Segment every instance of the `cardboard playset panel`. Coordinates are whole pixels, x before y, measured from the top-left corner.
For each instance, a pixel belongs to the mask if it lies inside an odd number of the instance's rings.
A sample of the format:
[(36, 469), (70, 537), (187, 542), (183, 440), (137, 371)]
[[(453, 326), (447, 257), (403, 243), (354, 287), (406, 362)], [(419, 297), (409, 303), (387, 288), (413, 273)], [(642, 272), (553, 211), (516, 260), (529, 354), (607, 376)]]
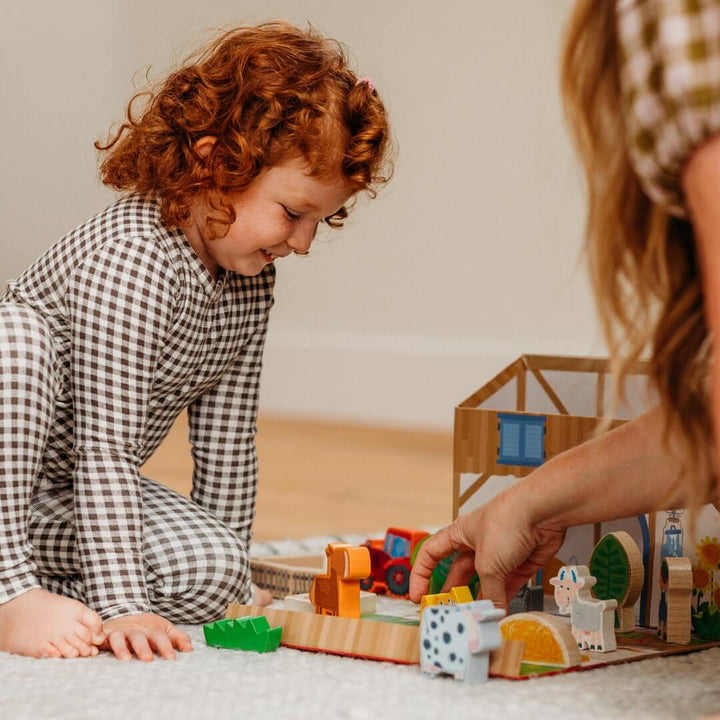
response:
[[(599, 358), (522, 355), (456, 407), (454, 435), (453, 509), (454, 517), (478, 507), (552, 457), (591, 438), (611, 404), (612, 392), (609, 359)], [(636, 610), (637, 625), (656, 628), (658, 619), (660, 565), (662, 557), (688, 556), (698, 569), (701, 555), (714, 556), (720, 531), (720, 514), (713, 506), (706, 506), (699, 515), (695, 536), (689, 537), (683, 509), (670, 510), (618, 521), (572, 528), (568, 531), (565, 542), (542, 581), (547, 594), (553, 593), (548, 581), (558, 566), (589, 563), (594, 546), (605, 533), (622, 530), (630, 534), (642, 552), (644, 569), (643, 588)], [(631, 369), (626, 386), (627, 402), (617, 409), (607, 429), (616, 428), (652, 405), (654, 400), (647, 383), (647, 363), (638, 363)], [(720, 616), (715, 599), (716, 579), (720, 559), (714, 564), (705, 561), (699, 581), (707, 583), (695, 587), (693, 598), (696, 611), (705, 612), (707, 622), (718, 626), (716, 637), (720, 638)]]

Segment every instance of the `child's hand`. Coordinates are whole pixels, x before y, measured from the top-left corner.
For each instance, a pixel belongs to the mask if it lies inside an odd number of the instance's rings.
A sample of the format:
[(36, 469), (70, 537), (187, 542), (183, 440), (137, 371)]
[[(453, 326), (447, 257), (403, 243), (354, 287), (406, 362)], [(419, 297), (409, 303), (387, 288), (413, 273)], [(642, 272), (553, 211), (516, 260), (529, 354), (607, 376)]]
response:
[(106, 639), (100, 649), (112, 651), (119, 660), (130, 660), (133, 654), (141, 661), (153, 661), (155, 652), (165, 660), (175, 660), (175, 649), (184, 652), (192, 651), (192, 644), (188, 635), (183, 631), (175, 627), (172, 623), (158, 615), (150, 613), (140, 613), (112, 619), (104, 624)]

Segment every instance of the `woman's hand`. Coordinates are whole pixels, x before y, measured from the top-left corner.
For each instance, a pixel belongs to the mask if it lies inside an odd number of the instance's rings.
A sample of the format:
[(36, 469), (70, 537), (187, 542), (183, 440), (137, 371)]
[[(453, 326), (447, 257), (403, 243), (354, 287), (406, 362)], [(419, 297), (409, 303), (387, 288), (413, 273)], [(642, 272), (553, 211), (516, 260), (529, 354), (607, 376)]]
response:
[(130, 660), (134, 654), (139, 660), (147, 662), (154, 659), (155, 654), (166, 660), (176, 659), (175, 649), (184, 652), (192, 652), (192, 644), (188, 635), (160, 616), (152, 613), (139, 613), (111, 619), (104, 624), (106, 639), (100, 649), (112, 651), (119, 660)]
[(426, 540), (418, 552), (413, 568), (410, 585), (410, 598), (416, 602), (426, 593), (431, 575), (438, 562), (455, 551), (460, 551), (450, 570), (445, 584), (447, 588), (468, 584), (474, 572), (478, 573), (481, 588), (480, 597), (491, 600), (498, 607), (507, 608), (508, 601), (532, 575), (556, 554), (564, 540), (566, 530), (548, 523), (536, 523), (532, 520), (522, 493), (511, 487), (485, 505), (460, 517), (451, 524)]

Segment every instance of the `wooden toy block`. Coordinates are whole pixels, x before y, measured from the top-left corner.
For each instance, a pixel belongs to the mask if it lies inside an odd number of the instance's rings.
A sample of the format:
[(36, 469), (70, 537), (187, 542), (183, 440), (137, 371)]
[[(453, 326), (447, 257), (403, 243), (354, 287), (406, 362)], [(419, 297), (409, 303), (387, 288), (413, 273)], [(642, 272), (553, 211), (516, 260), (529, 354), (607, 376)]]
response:
[(370, 551), (371, 570), (361, 583), (361, 589), (381, 594), (385, 593), (397, 597), (408, 597), (409, 581), (411, 570), (411, 557), (417, 545), (430, 534), (426, 531), (393, 527), (387, 529), (385, 537), (378, 539), (368, 539), (364, 545)]
[(661, 567), (660, 586), (661, 592), (659, 616), (658, 636), (669, 643), (688, 644), (691, 639), (691, 603), (692, 581), (692, 568), (690, 560), (684, 557), (677, 558), (664, 558)]
[(354, 547), (345, 543), (329, 543), (326, 548), (326, 572), (316, 575), (310, 588), (309, 597), (317, 614), (355, 618), (360, 618), (360, 580), (370, 575), (370, 554), (367, 547)]
[(253, 582), (259, 587), (267, 590), (278, 600), (290, 595), (309, 592), (314, 577), (324, 569), (325, 559), (323, 555), (313, 555), (311, 556), (286, 556), (251, 559), (251, 569)]
[(619, 632), (632, 632), (635, 628), (635, 605), (640, 597), (644, 581), (644, 566), (641, 551), (631, 536), (625, 530), (607, 534), (595, 546), (590, 562), (590, 574), (597, 579), (591, 593), (598, 599), (603, 600), (614, 599), (617, 603), (615, 614), (615, 629)]
[(599, 652), (609, 652), (617, 649), (614, 627), (614, 613), (617, 606), (617, 600), (596, 600), (591, 595), (591, 588), (596, 584), (596, 579), (590, 575), (588, 568), (582, 565), (562, 566), (558, 575), (550, 581), (555, 587), (555, 598), (561, 614), (571, 615), (572, 633), (576, 640), (579, 648)]
[(490, 658), (489, 673), (492, 675), (513, 678), (519, 678), (521, 675), (521, 668), (525, 651), (525, 641), (517, 639), (512, 639), (508, 637), (502, 637), (502, 643), (500, 648), (490, 653)]
[(204, 625), (203, 628), (206, 644), (210, 646), (263, 653), (276, 650), (280, 644), (282, 628), (278, 627), (271, 628), (266, 617), (249, 617), (238, 619), (227, 619)]
[(398, 623), (287, 611), (273, 608), (243, 605), (232, 602), (228, 607), (227, 618), (265, 616), (271, 624), (282, 625), (281, 645), (297, 649), (358, 657), (368, 659), (389, 661), (404, 664), (419, 664), (419, 628), (417, 624)]
[(467, 603), (448, 605), (435, 605), (427, 607), (422, 615), (420, 634), (420, 654), (421, 672), (430, 675), (448, 674), (458, 680), (470, 683), (480, 683), (488, 680), (489, 654), (501, 646), (501, 638), (498, 623), (505, 615), (504, 610), (495, 608), (489, 599)]
[(474, 599), (468, 586), (453, 587), (448, 593), (442, 593), (430, 594), (422, 596), (420, 604), (420, 611), (421, 615), (426, 607), (441, 605), (454, 605), (473, 602)]
[(581, 658), (577, 643), (568, 625), (560, 619), (543, 612), (518, 613), (504, 618), (500, 623), (500, 631), (503, 638), (509, 640), (522, 641), (524, 648), (522, 662), (532, 665), (562, 668), (578, 667), (581, 663)]
[[(309, 597), (309, 593), (303, 593), (299, 594), (286, 596), (283, 601), (283, 609), (296, 612), (302, 612), (315, 613), (315, 609)], [(360, 591), (360, 616), (377, 613), (377, 594)]]

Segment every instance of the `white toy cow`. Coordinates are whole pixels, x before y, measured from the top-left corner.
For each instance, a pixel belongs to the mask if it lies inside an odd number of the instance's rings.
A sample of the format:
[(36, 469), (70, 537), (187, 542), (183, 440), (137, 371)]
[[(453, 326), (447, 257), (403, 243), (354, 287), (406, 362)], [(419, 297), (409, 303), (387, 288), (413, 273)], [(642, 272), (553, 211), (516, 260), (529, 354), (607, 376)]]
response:
[(420, 638), (420, 650), (421, 672), (431, 675), (445, 674), (452, 675), (455, 679), (473, 683), (486, 682), (488, 675), (489, 653), (501, 646), (501, 636), (498, 623), (506, 615), (504, 610), (495, 608), (489, 599), (456, 605), (439, 605), (426, 607), (422, 614)]
[(562, 566), (557, 577), (551, 579), (550, 583), (555, 586), (555, 598), (560, 614), (571, 615), (572, 631), (580, 649), (586, 649), (601, 652), (613, 651), (617, 649), (614, 627), (614, 612), (617, 605), (617, 600), (599, 600), (592, 597), (589, 590), (596, 584), (596, 578), (590, 575), (588, 568), (583, 565)]

